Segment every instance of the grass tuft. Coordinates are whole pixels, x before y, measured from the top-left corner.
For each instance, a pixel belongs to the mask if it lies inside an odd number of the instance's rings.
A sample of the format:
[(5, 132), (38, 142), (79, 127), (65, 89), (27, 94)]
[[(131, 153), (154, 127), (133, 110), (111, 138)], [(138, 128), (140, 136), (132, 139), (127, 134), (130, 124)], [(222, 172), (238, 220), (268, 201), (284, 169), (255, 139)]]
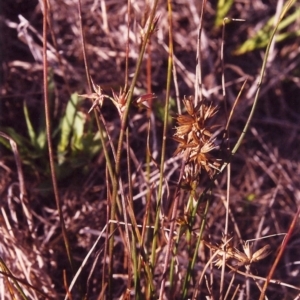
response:
[(299, 4), (292, 0), (283, 5), (264, 4), (259, 1), (250, 2), (220, 1), (215, 5), (208, 1), (170, 1), (166, 3), (137, 1), (120, 2), (112, 1), (28, 1), (25, 7), (3, 4), (1, 26), (8, 32), (2, 36), (3, 64), (3, 83), (0, 89), (0, 200), (0, 288), (4, 299), (203, 299), (296, 299), (300, 294), (298, 257), (300, 240), (296, 233), (299, 208), (299, 109), (297, 97), (299, 93), (298, 26)]

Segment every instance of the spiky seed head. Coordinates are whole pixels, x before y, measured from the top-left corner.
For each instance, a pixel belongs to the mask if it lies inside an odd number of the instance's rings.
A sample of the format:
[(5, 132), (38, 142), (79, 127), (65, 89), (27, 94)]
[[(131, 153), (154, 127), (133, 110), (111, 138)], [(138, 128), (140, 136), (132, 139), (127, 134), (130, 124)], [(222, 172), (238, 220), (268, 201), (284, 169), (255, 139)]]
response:
[(213, 176), (220, 165), (211, 153), (216, 147), (215, 140), (212, 140), (213, 132), (212, 133), (213, 127), (210, 127), (207, 123), (208, 119), (215, 115), (218, 109), (210, 103), (202, 102), (195, 106), (194, 103), (193, 97), (184, 97), (183, 101), (186, 111), (186, 113), (178, 115), (176, 118), (178, 126), (175, 129), (174, 138), (179, 144), (174, 154), (175, 155), (184, 154), (186, 158), (185, 178), (189, 178), (193, 181), (197, 178), (202, 169), (206, 171), (211, 178)]

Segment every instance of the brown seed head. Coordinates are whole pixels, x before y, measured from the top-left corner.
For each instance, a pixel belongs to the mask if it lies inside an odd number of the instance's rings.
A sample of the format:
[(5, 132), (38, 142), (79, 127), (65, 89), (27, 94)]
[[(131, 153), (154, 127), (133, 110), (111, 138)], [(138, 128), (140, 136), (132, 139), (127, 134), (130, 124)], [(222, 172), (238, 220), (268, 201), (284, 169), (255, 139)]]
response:
[(193, 97), (183, 98), (184, 105), (186, 109), (186, 113), (177, 116), (176, 118), (178, 125), (175, 129), (174, 139), (179, 143), (174, 155), (183, 154), (185, 155), (187, 164), (185, 172), (186, 174), (185, 178), (190, 178), (195, 181), (202, 168), (212, 177), (220, 165), (211, 153), (216, 147), (215, 140), (212, 140), (213, 133), (212, 128), (207, 123), (208, 120), (217, 113), (217, 108), (211, 104), (209, 104), (202, 102), (195, 106), (194, 103)]

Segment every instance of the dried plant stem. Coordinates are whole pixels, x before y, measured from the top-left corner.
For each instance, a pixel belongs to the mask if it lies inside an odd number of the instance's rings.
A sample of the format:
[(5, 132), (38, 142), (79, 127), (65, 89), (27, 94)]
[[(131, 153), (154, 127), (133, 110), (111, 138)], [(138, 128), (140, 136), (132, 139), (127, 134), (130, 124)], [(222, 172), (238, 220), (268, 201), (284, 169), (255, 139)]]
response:
[[(131, 206), (129, 202), (127, 208), (130, 219), (132, 223), (131, 222), (132, 229), (136, 239), (137, 243), (134, 247), (138, 247), (144, 264), (145, 272), (147, 277), (149, 288), (152, 297), (152, 295), (153, 291), (154, 293), (153, 276), (152, 271), (149, 266), (148, 262), (148, 258), (145, 250), (142, 244), (142, 238), (137, 225), (132, 207)], [(139, 274), (135, 274), (135, 276), (139, 276)]]
[[(51, 296), (47, 295), (42, 291), (36, 287), (31, 285), (27, 281), (22, 278), (18, 278), (11, 273), (4, 261), (0, 256), (0, 274), (4, 277), (11, 278), (11, 279), (14, 283), (15, 287), (18, 291), (23, 299), (29, 300), (27, 299), (29, 299), (24, 293), (22, 288), (19, 284), (19, 283), (33, 290), (37, 293), (41, 295), (44, 299), (53, 299)], [(11, 293), (12, 299), (14, 299), (14, 295), (12, 290), (13, 288), (10, 282), (8, 281), (7, 280), (7, 285), (9, 285), (8, 289), (9, 289)]]
[[(91, 95), (93, 89), (91, 80), (89, 64), (86, 53), (86, 46), (84, 33), (82, 25), (82, 17), (81, 4), (81, 0), (78, 0), (78, 12), (81, 37), (81, 42), (83, 54), (84, 63), (86, 75), (86, 77), (88, 85), (88, 91)], [(100, 120), (98, 114), (98, 112), (103, 122), (104, 128), (105, 126), (104, 117), (103, 119), (101, 112), (96, 109), (95, 108), (94, 113), (95, 117), (99, 134), (100, 140), (103, 147), (103, 150), (106, 161), (106, 163), (109, 173), (111, 181), (113, 181), (114, 176), (113, 175), (113, 169), (112, 165), (107, 149), (105, 145), (104, 131), (100, 122)], [(115, 155), (114, 148), (113, 148), (111, 140), (110, 139), (110, 143), (114, 157)]]
[[(172, 248), (172, 257), (170, 265), (170, 273), (169, 277), (170, 287), (170, 296), (168, 297), (172, 298), (173, 296), (173, 289), (175, 288), (174, 281), (174, 276), (176, 257), (180, 240), (182, 236), (186, 231), (187, 224), (180, 224), (179, 222), (179, 226), (178, 231), (176, 236), (176, 240)], [(176, 201), (173, 206), (172, 209), (172, 214), (171, 219), (175, 227), (176, 215), (176, 211), (174, 208), (175, 204), (178, 205), (177, 202), (177, 198)], [(179, 186), (182, 176), (183, 176), (185, 163), (184, 160), (183, 161), (179, 178), (177, 185)], [(180, 195), (181, 199), (184, 195), (184, 191), (181, 190)], [(171, 234), (169, 237), (169, 245), (172, 238)], [(179, 192), (179, 187), (176, 192), (176, 196)], [(170, 231), (174, 230), (171, 226)]]
[(222, 38), (220, 55), (222, 72), (222, 78), (221, 76), (222, 84), (222, 95), (225, 108), (225, 114), (227, 120), (227, 115), (228, 113), (226, 97), (225, 80), (225, 74), (224, 57), (224, 52), (225, 34), (225, 26), (227, 21), (228, 23), (228, 18), (224, 18), (223, 20), (222, 33)]
[[(149, 25), (145, 34), (137, 62), (136, 68), (127, 96), (125, 109), (122, 116), (122, 120), (117, 150), (115, 169), (113, 184), (113, 188), (111, 200), (111, 215), (110, 213), (111, 220), (115, 220), (116, 216), (116, 208), (118, 188), (118, 182), (117, 178), (119, 177), (120, 169), (121, 158), (121, 154), (123, 147), (123, 143), (125, 132), (127, 128), (128, 116), (132, 98), (134, 90), (142, 63), (145, 51), (149, 38), (151, 30), (151, 26), (153, 22), (155, 16), (158, 0), (155, 0), (150, 16), (149, 21)], [(113, 235), (109, 242), (109, 255), (110, 259), (109, 268), (109, 284), (110, 296), (112, 289), (112, 271), (113, 259), (114, 239)], [(111, 222), (109, 232), (112, 233), (114, 232), (115, 224)]]
[[(253, 280), (258, 280), (265, 281), (266, 283), (267, 279), (266, 278), (255, 275), (238, 270), (230, 265), (228, 264), (226, 265), (233, 271), (246, 277), (253, 278)], [(269, 282), (275, 284), (288, 287), (292, 289), (300, 291), (300, 287), (299, 287), (285, 283), (279, 280), (275, 279), (270, 279)]]
[(242, 93), (244, 89), (245, 85), (247, 81), (247, 78), (243, 83), (241, 88), (238, 94), (230, 111), (229, 114), (225, 127), (225, 133), (227, 134), (227, 138), (229, 138), (228, 135), (228, 131), (231, 120), (234, 114), (235, 109), (240, 99)]
[[(154, 148), (150, 146), (150, 137), (151, 133), (155, 144), (156, 132), (155, 116), (153, 112), (152, 99), (148, 103), (149, 107), (147, 111), (148, 125), (147, 133), (146, 154), (145, 152), (146, 159), (146, 163), (145, 178), (147, 186), (146, 203), (146, 207), (145, 216), (143, 221), (142, 240), (142, 245), (148, 244), (151, 236), (149, 231), (150, 230), (146, 228), (150, 225), (151, 218), (150, 217), (149, 211), (151, 208), (151, 203), (152, 189), (150, 188), (151, 182), (151, 165), (152, 155)], [(146, 48), (147, 53), (146, 66), (146, 88), (148, 94), (152, 94), (152, 62), (151, 55), (152, 51), (151, 46), (151, 35)], [(141, 265), (141, 260), (138, 267), (140, 271)], [(149, 283), (148, 285), (148, 291), (149, 289)]]
[[(172, 4), (170, 0), (167, 1), (168, 8), (168, 13), (169, 35), (169, 53), (168, 62), (167, 77), (166, 94), (166, 98), (164, 116), (164, 122), (163, 135), (162, 148), (160, 170), (160, 176), (158, 197), (159, 201), (156, 213), (156, 225), (158, 225), (159, 217), (159, 212), (162, 194), (162, 189), (164, 169), (166, 149), (166, 141), (168, 121), (169, 111), (169, 103), (171, 83), (172, 78), (173, 58), (173, 39), (172, 8)], [(171, 219), (172, 219), (170, 230), (170, 235), (168, 245), (167, 253), (165, 258), (164, 267), (164, 275), (167, 269), (168, 263), (172, 245), (173, 238), (172, 236), (174, 229), (179, 195), (179, 191), (176, 190), (173, 208), (172, 215)], [(160, 299), (162, 299), (162, 295), (164, 288), (166, 276), (164, 276), (161, 285), (160, 295)], [(156, 242), (155, 238), (158, 236), (154, 236), (154, 238), (152, 251)], [(183, 168), (182, 166), (180, 178), (182, 177), (183, 172)], [(153, 256), (151, 261), (154, 262)], [(180, 180), (178, 183), (179, 187)]]
[[(158, 192), (155, 214), (154, 232), (152, 244), (152, 249), (151, 258), (150, 262), (152, 267), (155, 265), (156, 255), (156, 247), (158, 239), (159, 227), (159, 222), (160, 214), (162, 199), (162, 194), (164, 177), (164, 169), (166, 150), (166, 141), (168, 121), (169, 111), (169, 103), (171, 83), (172, 74), (173, 58), (173, 42), (172, 19), (172, 7), (171, 2), (172, 1), (168, 0), (168, 13), (169, 35), (169, 48), (168, 65), (167, 74), (166, 95), (164, 113), (163, 137), (162, 144), (161, 156), (160, 165), (160, 174)], [(162, 292), (162, 288), (165, 283), (165, 277), (163, 279), (160, 292)], [(167, 256), (169, 255), (170, 248), (168, 249)], [(174, 226), (174, 222), (173, 225), (171, 223), (171, 227)], [(172, 236), (172, 230), (170, 234)], [(168, 258), (164, 261), (166, 262)]]
[(27, 206), (28, 204), (27, 194), (26, 189), (23, 171), (22, 167), (21, 158), (18, 149), (17, 143), (10, 137), (6, 134), (0, 131), (0, 136), (8, 140), (11, 146), (13, 152), (17, 170), (19, 184), (20, 194), (20, 199), (23, 211), (24, 211), (24, 215), (26, 216), (26, 220), (28, 225), (28, 228), (33, 238), (36, 238), (34, 233), (33, 230), (33, 222), (32, 215), (30, 211)]
[[(101, 143), (103, 147), (102, 147), (106, 161), (106, 166), (107, 166), (111, 181), (113, 185), (117, 190), (118, 186), (118, 178), (113, 170), (112, 164), (108, 154), (108, 152), (105, 146), (105, 140), (102, 127), (99, 119), (97, 110), (95, 108), (94, 112), (98, 130)], [(78, 10), (80, 22), (80, 29), (81, 33), (82, 45), (83, 55), (85, 68), (89, 91), (89, 93), (92, 93), (92, 85), (86, 51), (84, 33), (82, 26), (81, 0), (78, 0)], [(109, 249), (110, 247), (109, 254), (110, 260), (108, 269), (109, 275), (108, 288), (109, 286), (109, 295), (112, 296), (112, 267), (113, 261), (112, 252), (114, 240), (115, 224), (111, 223), (109, 230), (111, 237), (109, 244)], [(113, 197), (110, 214), (111, 219), (115, 219), (116, 210), (117, 196), (117, 192), (113, 193)], [(107, 190), (109, 187), (107, 184)]]
[[(224, 243), (228, 242), (227, 241), (228, 235), (229, 213), (229, 209), (230, 189), (230, 185), (231, 185), (230, 181), (231, 177), (231, 167), (230, 162), (227, 166), (227, 184), (226, 193), (225, 208), (226, 212), (225, 219), (224, 238)], [(220, 300), (224, 299), (223, 298), (223, 293), (225, 274), (226, 256), (226, 252), (224, 252), (223, 255), (223, 262), (221, 271), (220, 290), (220, 297), (219, 295)]]
[(269, 282), (271, 282), (273, 275), (278, 264), (286, 248), (288, 242), (291, 237), (292, 234), (295, 229), (296, 225), (300, 215), (300, 207), (298, 207), (298, 209), (290, 225), (289, 230), (282, 244), (279, 249), (279, 251), (268, 275), (264, 285), (262, 289), (261, 294), (259, 300), (263, 300), (265, 296), (265, 295)]
[[(19, 284), (17, 279), (13, 276), (9, 269), (6, 265), (2, 258), (0, 256), (0, 274), (2, 274), (8, 280), (8, 277), (12, 279), (16, 288), (20, 294), (20, 295), (24, 300), (28, 300), (30, 298), (27, 298), (27, 297), (23, 291), (23, 290)], [(13, 289), (9, 281), (8, 282), (8, 284), (10, 292), (12, 299), (14, 298), (14, 294)]]
[(173, 234), (175, 226), (175, 221), (178, 205), (179, 194), (179, 190), (177, 189), (172, 212), (170, 231), (168, 243), (165, 257), (163, 271), (163, 276), (160, 289), (159, 299), (163, 299), (163, 295), (165, 291), (165, 284), (167, 276), (167, 270), (169, 266), (169, 260), (171, 251), (172, 253), (173, 239)]
[[(225, 112), (226, 120), (228, 120), (228, 113), (226, 96), (225, 79), (224, 53), (225, 33), (225, 29), (226, 21), (229, 19), (225, 18), (223, 20), (222, 36), (221, 51), (220, 56), (221, 54), (222, 79), (222, 92), (223, 100), (225, 108)], [(229, 208), (229, 202), (230, 180), (230, 162), (227, 166), (227, 188), (226, 193), (227, 191), (225, 203), (226, 207), (225, 206), (226, 212), (226, 216), (224, 232), (225, 238), (225, 244), (227, 241), (228, 230)], [(226, 256), (226, 252), (224, 252), (223, 255), (223, 261), (221, 271), (220, 285), (219, 292), (219, 296), (220, 300), (224, 299), (223, 298), (223, 293), (225, 274)], [(229, 140), (228, 132), (225, 132), (226, 135)]]
[(192, 275), (192, 271), (194, 267), (198, 256), (198, 252), (203, 233), (205, 228), (206, 220), (206, 215), (207, 215), (210, 203), (210, 201), (207, 201), (206, 203), (205, 210), (202, 217), (201, 224), (197, 241), (192, 260), (189, 263), (188, 267), (187, 268), (187, 272), (184, 281), (182, 291), (182, 299), (184, 299), (186, 298), (188, 289), (188, 285), (190, 281)]
[[(93, 252), (98, 244), (102, 236), (106, 230), (107, 229), (107, 225), (105, 225), (101, 232), (100, 231), (99, 235), (91, 248), (82, 262), (76, 273), (73, 278), (72, 281), (68, 287), (68, 290), (64, 299), (65, 300), (69, 299), (70, 292), (71, 292), (79, 276), (82, 271), (88, 260), (91, 256)], [(102, 251), (104, 247), (104, 251), (105, 250), (105, 246), (102, 246), (100, 251)], [(108, 239), (110, 238), (108, 237), (107, 237)], [(104, 283), (103, 287), (105, 285)]]
[[(129, 291), (131, 287), (132, 270), (131, 263), (131, 259), (136, 260), (136, 258), (132, 255), (136, 255), (136, 250), (134, 244), (135, 246), (136, 241), (133, 234), (132, 237), (132, 244), (130, 243), (130, 239), (128, 226), (128, 222), (127, 211), (125, 201), (126, 201), (124, 193), (121, 195), (122, 201), (122, 207), (125, 226), (125, 231), (127, 250), (127, 254), (128, 274), (128, 278), (127, 287)], [(128, 201), (130, 201), (132, 206), (133, 206), (133, 198), (131, 174), (130, 153), (130, 145), (128, 128), (126, 132), (127, 162), (128, 184)], [(136, 262), (135, 265), (137, 265)]]
[[(81, 4), (81, 0), (78, 0), (78, 14), (80, 22), (79, 21), (81, 37), (81, 42), (83, 54), (84, 64), (88, 86), (89, 91), (87, 91), (91, 94), (93, 89), (91, 80), (89, 64), (86, 53), (86, 46), (84, 33), (82, 25), (82, 15)], [(113, 175), (113, 170), (111, 162), (107, 149), (105, 145), (105, 140), (103, 132), (103, 130), (98, 114), (99, 113), (101, 118), (102, 118), (104, 126), (105, 127), (104, 119), (100, 111), (98, 112), (95, 108), (94, 113), (95, 117), (99, 134), (101, 143), (103, 147), (103, 150), (105, 158), (111, 181), (113, 181), (114, 176)], [(112, 147), (112, 151), (115, 155), (113, 146)], [(110, 145), (112, 145), (112, 143), (110, 140)]]
[(49, 0), (47, 0), (48, 8), (48, 13), (47, 20), (48, 18), (49, 29), (51, 36), (52, 42), (55, 50), (55, 54), (58, 60), (58, 63), (60, 68), (62, 72), (66, 87), (67, 90), (69, 95), (71, 95), (72, 94), (68, 79), (65, 65), (63, 64), (63, 60), (61, 55), (59, 51), (57, 50), (59, 49), (56, 36), (53, 29), (53, 25), (51, 11), (51, 4)]
[(203, 91), (202, 72), (201, 66), (202, 64), (202, 57), (201, 44), (201, 40), (203, 25), (203, 17), (206, 5), (206, 0), (202, 2), (201, 8), (200, 21), (198, 33), (197, 48), (197, 62), (196, 73), (195, 88), (194, 86), (195, 92), (195, 105), (197, 105), (199, 100), (201, 102), (203, 99)]
[(129, 48), (129, 38), (131, 18), (131, 0), (128, 0), (127, 3), (127, 16), (128, 14), (127, 23), (127, 35), (125, 51), (126, 51), (125, 56), (126, 57), (125, 62), (125, 77), (124, 90), (127, 90), (128, 84), (128, 66)]
[(43, 0), (44, 7), (43, 16), (43, 68), (44, 102), (45, 114), (46, 128), (47, 140), (48, 144), (49, 162), (50, 165), (52, 182), (56, 205), (58, 211), (61, 228), (68, 259), (73, 273), (74, 272), (72, 255), (66, 229), (62, 211), (58, 190), (54, 159), (52, 144), (51, 126), (50, 119), (49, 103), (48, 94), (48, 72), (47, 49), (47, 25), (48, 7), (47, 0)]
[[(192, 299), (196, 299), (197, 293), (198, 295), (199, 287), (200, 287), (205, 276), (206, 271), (210, 266), (211, 268), (212, 263), (217, 256), (217, 251), (215, 251), (210, 257), (208, 261), (206, 263), (201, 273), (201, 275), (199, 279), (196, 284), (193, 297)], [(229, 242), (228, 240), (224, 245)], [(232, 299), (234, 299), (233, 297)]]
[[(150, 221), (150, 215), (148, 209), (150, 209), (151, 199), (152, 189), (150, 188), (151, 180), (151, 169), (150, 165), (152, 156), (151, 154), (150, 145), (150, 140), (151, 128), (153, 128), (157, 125), (154, 124), (155, 120), (155, 116), (154, 115), (152, 111), (149, 119), (148, 126), (147, 132), (148, 131), (147, 135), (146, 164), (146, 179), (147, 187), (146, 204), (147, 202), (145, 214), (148, 215), (144, 217), (146, 217), (144, 224), (145, 225), (149, 225)], [(147, 235), (146, 232), (146, 228), (145, 226), (142, 234), (143, 242), (144, 244), (145, 240), (145, 236), (147, 238), (146, 242), (148, 242), (149, 235), (149, 231), (147, 229)]]
[(169, 277), (170, 287), (170, 297), (174, 296), (173, 295), (173, 289), (176, 287), (174, 283), (174, 275), (176, 258), (178, 247), (182, 234), (183, 229), (185, 225), (180, 225), (178, 231), (177, 237), (173, 247), (171, 263), (170, 264), (170, 273)]
[[(227, 291), (224, 297), (224, 300), (228, 299), (226, 298), (229, 297), (230, 290), (234, 281), (235, 277), (235, 273), (233, 273), (233, 275), (228, 286)], [(230, 298), (233, 299), (235, 298)]]
[[(113, 169), (112, 162), (109, 156), (107, 149), (105, 145), (106, 144), (106, 140), (104, 137), (104, 132), (106, 133), (109, 144), (111, 148), (111, 151), (113, 155), (115, 162), (116, 160), (116, 153), (112, 139), (110, 134), (107, 129), (105, 120), (102, 114), (101, 110), (95, 110), (94, 112), (96, 117), (96, 121), (100, 139), (102, 145), (104, 145), (103, 148), (104, 155), (106, 160), (106, 165), (109, 177), (112, 183), (114, 177), (113, 174)], [(120, 212), (122, 211), (121, 206), (121, 204), (118, 197), (117, 198), (117, 204)], [(122, 182), (120, 178), (119, 183), (122, 191)], [(107, 187), (109, 187), (109, 181), (107, 181)], [(125, 206), (123, 203), (123, 207)], [(110, 198), (109, 196), (108, 199)]]

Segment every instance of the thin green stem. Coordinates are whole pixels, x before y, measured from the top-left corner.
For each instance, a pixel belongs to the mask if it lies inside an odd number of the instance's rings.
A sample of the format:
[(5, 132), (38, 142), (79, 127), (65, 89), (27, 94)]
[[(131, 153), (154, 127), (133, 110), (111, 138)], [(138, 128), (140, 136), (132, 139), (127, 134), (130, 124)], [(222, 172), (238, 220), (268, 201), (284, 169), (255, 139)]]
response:
[[(140, 53), (138, 59), (133, 79), (126, 98), (126, 103), (124, 112), (122, 118), (120, 133), (118, 143), (116, 158), (114, 179), (113, 182), (113, 189), (111, 201), (111, 212), (110, 216), (111, 220), (114, 220), (116, 215), (116, 208), (118, 188), (118, 179), (120, 171), (121, 161), (121, 154), (123, 147), (122, 147), (127, 126), (129, 110), (131, 105), (134, 90), (137, 80), (142, 63), (145, 51), (149, 38), (152, 28), (153, 21), (156, 13), (156, 8), (159, 0), (155, 0), (153, 8), (150, 15), (149, 21), (149, 25), (145, 34)], [(109, 255), (110, 259), (109, 268), (109, 290), (112, 291), (112, 274), (113, 260), (114, 238), (113, 234), (109, 242)], [(109, 231), (111, 235), (114, 233), (115, 224), (111, 222)]]
[[(168, 123), (169, 111), (169, 104), (171, 81), (172, 77), (173, 55), (173, 42), (172, 19), (172, 9), (171, 2), (172, 1), (168, 0), (168, 8), (169, 30), (169, 51), (168, 64), (167, 75), (166, 96), (164, 112), (164, 118), (162, 148), (160, 164), (160, 174), (158, 192), (155, 215), (154, 231), (152, 245), (152, 249), (151, 258), (150, 262), (152, 267), (155, 265), (156, 255), (156, 247), (158, 239), (160, 213), (162, 200), (163, 180), (165, 158), (166, 146), (166, 140)], [(171, 231), (170, 235), (171, 237), (172, 233)]]
[(136, 222), (133, 210), (130, 204), (130, 202), (127, 209), (128, 210), (128, 214), (130, 218), (132, 227), (132, 231), (134, 235), (137, 242), (138, 243), (134, 246), (139, 249), (143, 263), (148, 282), (149, 282), (150, 292), (152, 296), (153, 291), (154, 293), (153, 276), (152, 271), (149, 266), (148, 261), (148, 257), (146, 252), (142, 244), (142, 237), (139, 231), (138, 226)]
[(262, 66), (260, 75), (258, 80), (257, 89), (252, 107), (246, 123), (242, 132), (235, 146), (232, 151), (232, 155), (234, 155), (237, 151), (241, 144), (248, 130), (251, 121), (257, 106), (258, 100), (259, 95), (261, 86), (266, 69), (266, 67), (270, 50), (274, 37), (278, 29), (279, 24), (280, 24), (287, 12), (290, 8), (295, 2), (297, 0), (292, 0), (288, 1), (283, 9), (278, 21), (275, 26), (267, 46)]
[(24, 300), (28, 300), (29, 299), (25, 294), (23, 291), (22, 287), (19, 285), (18, 281), (12, 274), (9, 269), (6, 265), (3, 259), (0, 256), (0, 265), (1, 275), (4, 276), (11, 278), (14, 284), (20, 295)]
[[(289, 230), (284, 242), (281, 246), (275, 261), (273, 264), (266, 281), (264, 285), (260, 296), (260, 300), (265, 298), (265, 294), (269, 283), (274, 273), (280, 259), (283, 254), (283, 252), (285, 249), (288, 241), (294, 229), (296, 222), (296, 221), (299, 217), (300, 213), (300, 208), (298, 208), (298, 210), (294, 217), (294, 218), (289, 228)], [(291, 0), (286, 3), (286, 4), (282, 11), (270, 38), (270, 40), (267, 47), (262, 69), (260, 82), (261, 80), (262, 82), (263, 75), (263, 71), (265, 70), (267, 62), (267, 58), (272, 44), (272, 42), (280, 24), (287, 12), (295, 2), (295, 0)]]
[[(136, 272), (136, 267), (137, 265), (135, 255), (136, 257), (136, 251), (135, 246), (133, 247), (131, 246), (130, 241), (128, 225), (128, 220), (126, 207), (125, 200), (125, 196), (122, 196), (123, 214), (125, 226), (126, 241), (127, 247), (127, 252), (128, 274), (128, 278), (127, 287), (129, 291), (131, 287), (132, 269), (133, 269), (131, 263), (132, 258), (131, 256), (133, 255), (135, 270), (135, 274)], [(130, 152), (129, 130), (127, 128), (126, 133), (126, 138), (127, 156), (127, 160), (128, 192), (128, 197), (131, 204), (133, 207), (133, 197), (132, 186), (131, 173)], [(133, 244), (134, 245), (136, 241), (133, 235), (132, 234)]]
[(176, 240), (173, 247), (172, 252), (172, 257), (170, 265), (170, 273), (169, 277), (170, 287), (169, 285), (170, 293), (170, 297), (172, 297), (173, 293), (173, 288), (175, 287), (174, 282), (174, 276), (175, 264), (176, 260), (175, 258), (177, 254), (179, 242), (182, 235), (181, 233), (182, 233), (184, 225), (180, 225), (178, 229)]
[(193, 256), (192, 260), (190, 261), (188, 266), (186, 275), (184, 280), (181, 299), (185, 299), (187, 295), (188, 287), (188, 285), (190, 281), (192, 275), (192, 271), (194, 267), (198, 256), (198, 252), (200, 244), (206, 223), (206, 218), (208, 211), (210, 203), (209, 199), (206, 203), (205, 209), (202, 219), (199, 233), (196, 245)]

